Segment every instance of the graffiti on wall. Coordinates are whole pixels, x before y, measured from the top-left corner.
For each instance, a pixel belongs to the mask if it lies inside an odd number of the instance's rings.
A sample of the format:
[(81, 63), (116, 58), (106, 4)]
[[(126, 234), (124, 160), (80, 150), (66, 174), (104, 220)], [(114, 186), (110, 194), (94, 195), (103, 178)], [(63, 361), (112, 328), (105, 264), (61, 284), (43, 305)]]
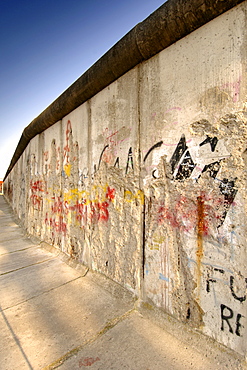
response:
[[(229, 290), (230, 295), (235, 303), (239, 303), (239, 309), (246, 300), (247, 278), (243, 277), (240, 272), (234, 276), (233, 273), (223, 268), (208, 265), (206, 268), (207, 272), (206, 285), (206, 290), (207, 294), (213, 294), (213, 296), (216, 296), (215, 286), (219, 284), (223, 283)], [(235, 311), (236, 309), (236, 304), (234, 309), (228, 305), (219, 302), (215, 299), (215, 305), (220, 307), (220, 317), (221, 323), (220, 327), (221, 331), (225, 331), (238, 336), (242, 336), (244, 326), (242, 325), (242, 321), (244, 317), (241, 313)]]
[[(171, 157), (169, 162), (174, 181), (182, 182), (190, 178), (194, 178), (197, 182), (201, 175), (207, 173), (211, 178), (217, 182), (220, 196), (216, 197), (208, 194), (204, 191), (199, 191), (197, 198), (197, 203), (188, 197), (179, 195), (173, 204), (168, 206), (161, 200), (159, 205), (156, 208), (158, 223), (167, 222), (173, 227), (189, 233), (198, 226), (198, 204), (202, 204), (202, 220), (200, 224), (200, 228), (203, 236), (209, 235), (210, 224), (216, 220), (218, 228), (223, 224), (229, 210), (234, 203), (234, 199), (237, 193), (236, 183), (236, 179), (218, 178), (217, 176), (220, 170), (222, 159), (205, 164), (198, 172), (198, 167), (189, 150), (185, 136), (182, 135)], [(69, 204), (66, 194), (52, 197), (49, 202), (54, 204), (51, 207), (51, 213), (62, 214), (66, 215), (69, 211), (75, 213), (75, 219), (86, 222), (104, 221), (109, 219), (109, 200), (106, 192), (102, 200), (90, 200), (88, 204), (88, 194), (84, 191), (80, 192), (76, 187), (73, 191), (75, 193), (73, 204)], [(112, 155), (117, 153), (117, 147), (127, 138), (121, 139), (118, 136), (120, 130), (113, 132), (105, 132), (106, 142), (99, 156), (98, 164), (94, 165), (95, 171), (92, 176), (92, 179), (100, 167), (102, 161), (108, 162), (119, 168), (120, 164), (120, 159), (118, 155), (115, 159)], [(65, 134), (65, 145), (63, 149), (63, 163), (62, 176), (70, 177), (72, 163), (76, 160), (74, 146), (72, 135), (72, 124), (68, 119)], [(45, 195), (44, 186), (41, 180), (30, 181), (30, 197), (32, 205), (39, 210), (42, 208), (43, 196)], [(130, 146), (126, 155), (124, 171), (126, 176), (133, 173), (135, 166), (132, 147)], [(199, 144), (199, 148), (207, 145), (211, 152), (215, 152), (219, 141), (217, 137), (207, 137)], [(130, 194), (128, 189), (124, 191), (124, 199), (128, 201), (138, 198), (143, 205), (144, 203), (144, 196), (142, 191), (138, 190), (136, 195)], [(82, 170), (78, 170), (79, 185), (85, 186), (85, 182), (89, 175), (89, 171), (86, 167)], [(152, 145), (143, 158), (144, 166), (149, 156), (153, 151), (162, 147), (164, 143), (162, 140)], [(61, 152), (60, 147), (56, 148), (56, 170), (60, 165), (59, 161)], [(158, 179), (158, 172), (155, 167), (152, 171), (152, 178)], [(48, 165), (49, 153), (47, 150), (44, 154), (45, 164)], [(108, 152), (111, 145), (114, 149), (109, 160)], [(49, 225), (55, 225), (55, 221), (49, 220)], [(88, 208), (90, 209), (90, 217), (88, 217)], [(195, 172), (197, 175), (196, 179), (194, 176)], [(61, 230), (61, 226), (56, 228)], [(56, 221), (60, 225), (60, 221)]]
[[(189, 142), (183, 134), (176, 144), (173, 152), (170, 157), (168, 169), (170, 169), (169, 180), (175, 188), (184, 182), (185, 193), (176, 192), (171, 202), (161, 197), (153, 201), (152, 208), (148, 209), (149, 204), (145, 202), (144, 192), (140, 189), (132, 190), (126, 186), (120, 190), (111, 184), (106, 183), (102, 185), (94, 181), (101, 169), (103, 161), (110, 167), (121, 169), (123, 178), (134, 174), (136, 165), (135, 158), (135, 148), (130, 145), (124, 146), (119, 154), (117, 148), (126, 138), (121, 140), (118, 136), (119, 131), (109, 132), (93, 167), (93, 174), (86, 166), (82, 169), (73, 167), (79, 156), (78, 144), (73, 141), (72, 123), (68, 120), (65, 132), (64, 147), (58, 148), (54, 145), (54, 152), (44, 152), (44, 163), (47, 168), (51, 168), (52, 157), (55, 153), (56, 158), (55, 162), (56, 175), (63, 178), (63, 192), (60, 188), (53, 187), (37, 176), (30, 181), (30, 202), (34, 209), (40, 211), (44, 210), (43, 219), (46, 230), (61, 237), (70, 237), (70, 226), (77, 227), (81, 229), (100, 224), (107, 225), (111, 217), (111, 211), (117, 212), (116, 197), (126, 203), (137, 204), (154, 212), (156, 225), (153, 231), (146, 230), (151, 233), (148, 237), (153, 239), (149, 246), (151, 252), (169, 253), (162, 230), (167, 225), (183, 234), (191, 234), (196, 233), (198, 240), (210, 238), (212, 227), (217, 231), (224, 223), (231, 207), (235, 207), (235, 198), (238, 191), (236, 178), (221, 177), (220, 172), (225, 153), (219, 156), (217, 160), (208, 161), (203, 164), (203, 157), (198, 161), (198, 157), (192, 152)], [(232, 308), (231, 304), (222, 301), (219, 306), (221, 325), (221, 330), (230, 332), (238, 336), (242, 335), (243, 315)], [(209, 153), (216, 153), (220, 140), (215, 136), (206, 136), (198, 143), (198, 148), (206, 148)], [(168, 268), (165, 264), (170, 264), (166, 255), (160, 271), (156, 271), (156, 275), (160, 283), (167, 287), (171, 284)], [(154, 152), (164, 148), (165, 142), (161, 140), (150, 147), (140, 159), (141, 165), (145, 167)], [(241, 303), (245, 302), (246, 298), (245, 294), (239, 294), (235, 286), (235, 277), (233, 273), (229, 278), (229, 285), (232, 296), (235, 300)], [(200, 178), (209, 177), (214, 182), (216, 191), (212, 192), (203, 189), (200, 185)], [(209, 273), (206, 285), (206, 294), (211, 294), (213, 285), (218, 282), (213, 275)], [(193, 180), (196, 191), (193, 198), (186, 189), (187, 180)], [(153, 180), (162, 180), (158, 169), (153, 166), (149, 174)], [(199, 251), (198, 243), (196, 253), (199, 253), (194, 263), (201, 264), (203, 257), (203, 250)], [(211, 155), (207, 158), (215, 158)]]
[[(120, 167), (120, 161), (119, 156), (115, 159), (111, 154), (111, 158), (107, 153), (110, 146), (114, 148), (113, 154), (117, 154), (117, 146), (128, 138), (120, 139), (117, 135), (121, 130), (112, 133), (107, 131), (106, 143), (99, 156), (98, 164), (94, 166), (94, 171), (90, 178), (88, 167), (81, 170), (73, 167), (78, 158), (79, 149), (78, 144), (73, 142), (72, 122), (68, 120), (66, 125), (65, 136), (65, 144), (62, 150), (56, 147), (55, 138), (52, 142), (51, 153), (48, 150), (43, 153), (45, 175), (49, 171), (56, 170), (56, 175), (60, 176), (70, 183), (69, 187), (61, 193), (60, 189), (55, 182), (51, 189), (47, 183), (36, 176), (35, 180), (30, 180), (30, 201), (33, 208), (39, 211), (45, 210), (45, 216), (44, 221), (46, 226), (54, 233), (59, 233), (65, 236), (68, 231), (68, 223), (75, 222), (76, 226), (83, 228), (87, 225), (94, 225), (100, 222), (108, 222), (110, 206), (113, 205), (116, 192), (115, 188), (107, 184), (103, 185), (90, 185), (90, 191), (86, 190), (88, 180), (94, 180), (95, 175), (99, 171), (102, 161), (107, 162), (114, 161), (114, 167)], [(132, 191), (128, 189), (123, 189), (122, 194), (125, 203), (129, 203), (136, 202), (142, 205), (144, 202), (144, 193), (140, 190)], [(126, 175), (134, 171), (134, 164), (132, 147), (130, 147), (126, 156), (124, 171)], [(71, 181), (74, 181), (73, 176), (78, 179), (78, 183), (79, 187), (73, 187)], [(63, 166), (60, 168), (60, 160), (62, 160)], [(79, 172), (75, 177), (75, 171)]]
[[(197, 178), (197, 179), (204, 173), (208, 173), (210, 177), (217, 181), (219, 185), (219, 191), (223, 196), (223, 206), (224, 210), (219, 218), (218, 227), (222, 225), (226, 217), (228, 211), (230, 207), (233, 203), (235, 197), (237, 193), (237, 189), (235, 185), (236, 179), (230, 179), (224, 178), (222, 179), (216, 178), (221, 166), (220, 161), (215, 161), (206, 165), (201, 169), (201, 173)], [(171, 169), (174, 176), (175, 180), (182, 181), (186, 179), (191, 177), (196, 165), (195, 161), (193, 161), (192, 157), (186, 143), (186, 140), (183, 134), (170, 160)], [(211, 137), (207, 136), (199, 145), (201, 147), (207, 144), (209, 144), (212, 152), (215, 152), (217, 145), (218, 141), (218, 137)], [(222, 202), (219, 198), (215, 203)], [(218, 208), (216, 203), (216, 209)]]
[[(109, 207), (115, 197), (115, 189), (107, 185), (101, 187), (94, 187), (94, 191), (96, 192), (95, 198), (92, 198), (90, 193), (86, 191), (80, 191), (77, 189), (71, 189), (63, 194), (63, 196), (52, 196), (51, 198), (47, 198), (49, 205), (49, 211), (46, 211), (45, 224), (57, 232), (66, 235), (67, 229), (67, 225), (64, 221), (64, 218), (70, 214), (70, 217), (74, 216), (74, 218), (79, 226), (83, 227), (89, 224), (95, 224), (102, 221), (109, 221)], [(99, 194), (102, 189), (104, 193), (100, 196)]]
[[(210, 225), (216, 224), (217, 229), (222, 226), (229, 210), (234, 204), (234, 200), (237, 193), (236, 178), (232, 179), (225, 178), (221, 179), (217, 176), (220, 170), (222, 158), (218, 160), (206, 164), (202, 167), (198, 167), (196, 161), (192, 156), (188, 147), (185, 136), (182, 135), (169, 161), (171, 173), (174, 181), (183, 182), (188, 179), (193, 179), (196, 183), (202, 175), (206, 174), (216, 182), (218, 187), (218, 195), (212, 195), (209, 191), (201, 190), (199, 185), (197, 191), (196, 200), (185, 195), (178, 195), (172, 205), (166, 205), (164, 200), (160, 200), (160, 203), (156, 205), (156, 210), (158, 223), (167, 222), (173, 227), (185, 232), (190, 232), (198, 226), (199, 203), (201, 206), (201, 222), (199, 226), (203, 236), (209, 235)], [(208, 145), (210, 151), (215, 152), (219, 140), (215, 137), (211, 137), (207, 136), (199, 145), (199, 147)], [(149, 156), (155, 149), (161, 148), (164, 143), (161, 141), (155, 144), (149, 149), (144, 157), (144, 164)], [(152, 177), (158, 180), (158, 171), (155, 167), (152, 171)]]
[(240, 330), (242, 326), (241, 322), (240, 324), (240, 320), (244, 316), (239, 313), (236, 314), (236, 318), (232, 309), (227, 306), (223, 304), (221, 304), (221, 330), (224, 331), (226, 326), (227, 327), (228, 327), (230, 333), (234, 333), (238, 336), (241, 336)]
[(41, 210), (43, 199), (43, 195), (42, 195), (45, 191), (44, 182), (40, 180), (35, 181), (31, 180), (30, 183), (30, 190), (31, 194), (30, 197), (31, 203), (35, 209), (40, 210)]
[[(227, 242), (223, 235), (228, 232), (229, 220), (225, 223), (230, 210), (232, 214), (236, 205), (236, 196), (238, 192), (236, 177), (230, 178), (224, 175), (222, 169), (230, 155), (218, 137), (206, 135), (196, 146), (182, 134), (168, 160), (164, 165), (161, 160), (157, 166), (159, 153), (164, 153), (164, 145), (169, 146), (162, 140), (156, 143), (147, 150), (143, 161), (149, 174), (147, 184), (152, 190), (146, 202), (146, 216), (148, 224), (145, 235), (146, 248), (144, 257), (145, 265), (145, 275), (147, 280), (148, 294), (155, 303), (162, 306), (172, 313), (174, 308), (170, 303), (169, 292), (174, 291), (175, 277), (171, 277), (176, 269), (173, 265), (175, 260), (170, 261), (171, 252), (168, 246), (170, 240), (174, 240), (179, 234), (179, 239), (188, 254), (188, 260), (193, 262), (192, 266), (189, 261), (187, 274), (191, 274), (196, 284), (190, 293), (191, 303), (194, 298), (199, 302), (202, 296), (212, 300), (216, 293), (212, 291), (215, 284), (229, 286), (230, 298), (224, 302), (216, 300), (211, 306), (214, 307), (219, 325), (219, 330), (223, 333), (231, 333), (237, 336), (243, 336), (244, 319), (240, 305), (244, 303), (246, 299), (247, 280), (243, 278), (240, 272), (231, 272), (230, 276), (224, 282), (209, 273), (206, 282), (202, 278), (204, 271), (213, 271), (226, 277), (227, 269), (213, 267), (212, 261), (223, 253), (223, 247)], [(233, 258), (233, 247), (229, 246), (229, 258)], [(168, 224), (170, 229), (175, 231), (172, 238), (168, 233)], [(187, 320), (192, 314), (192, 309), (188, 308)], [(152, 162), (157, 163), (151, 166), (149, 158), (153, 153)], [(214, 250), (210, 256), (212, 245)], [(210, 323), (210, 313), (207, 317)], [(232, 298), (236, 303), (232, 305)], [(201, 309), (205, 303), (201, 302)], [(224, 224), (228, 227), (221, 228)], [(187, 295), (189, 290), (186, 285)], [(213, 325), (215, 330), (215, 321)]]
[[(200, 203), (200, 208), (188, 199), (179, 198), (175, 204), (173, 212), (168, 212), (171, 210), (162, 210), (162, 216), (170, 220), (174, 227), (179, 227), (181, 231), (181, 225), (187, 225), (187, 230), (192, 228), (192, 225), (197, 225), (197, 233), (204, 237), (208, 236), (210, 226), (215, 225), (215, 229), (219, 229), (223, 224), (231, 206), (234, 206), (234, 200), (238, 190), (236, 186), (236, 178), (225, 178), (221, 179), (218, 174), (221, 168), (221, 163), (222, 159), (207, 164), (198, 171), (196, 181), (205, 173), (217, 183), (218, 191), (218, 197), (211, 196), (205, 192), (201, 191), (197, 199)], [(170, 163), (174, 181), (181, 181), (193, 177), (193, 172), (197, 165), (190, 152), (187, 146), (185, 137), (183, 134), (171, 158)], [(228, 329), (230, 333), (234, 333), (238, 336), (242, 336), (242, 323), (241, 319), (243, 316), (240, 312), (235, 313), (233, 309), (228, 305), (221, 303), (219, 308), (221, 324), (220, 329), (225, 332)], [(230, 275), (228, 284), (232, 296), (235, 300), (242, 303), (246, 300), (246, 295), (237, 295), (234, 286), (235, 279), (233, 275)], [(218, 137), (207, 137), (198, 145), (201, 147), (207, 145), (211, 152), (216, 152), (218, 141)], [(210, 293), (212, 284), (219, 284), (220, 281), (209, 275), (205, 286), (208, 295)], [(222, 268), (213, 267), (209, 265), (215, 273), (225, 275), (226, 271)], [(242, 289), (246, 292), (246, 287), (247, 279), (242, 278), (244, 285)], [(198, 269), (201, 262), (197, 258), (196, 264)], [(240, 271), (237, 278), (241, 277)]]

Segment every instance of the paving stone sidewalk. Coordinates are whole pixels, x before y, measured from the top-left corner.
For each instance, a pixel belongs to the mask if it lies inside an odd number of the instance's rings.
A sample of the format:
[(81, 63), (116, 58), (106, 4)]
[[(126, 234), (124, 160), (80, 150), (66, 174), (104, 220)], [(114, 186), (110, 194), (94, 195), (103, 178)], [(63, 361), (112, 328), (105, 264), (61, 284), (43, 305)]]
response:
[(83, 369), (85, 368), (106, 370), (111, 369), (155, 370), (210, 369), (246, 369), (246, 363), (240, 358), (211, 340), (198, 334), (153, 310), (148, 309), (138, 303), (130, 293), (115, 283), (96, 273), (91, 272), (84, 268), (73, 268), (66, 263), (62, 254), (55, 250), (50, 251), (42, 244), (27, 237), (23, 229), (16, 223), (11, 210), (4, 197), (0, 195), (0, 290), (1, 294), (0, 305), (0, 370), (49, 369), (59, 368), (65, 370)]

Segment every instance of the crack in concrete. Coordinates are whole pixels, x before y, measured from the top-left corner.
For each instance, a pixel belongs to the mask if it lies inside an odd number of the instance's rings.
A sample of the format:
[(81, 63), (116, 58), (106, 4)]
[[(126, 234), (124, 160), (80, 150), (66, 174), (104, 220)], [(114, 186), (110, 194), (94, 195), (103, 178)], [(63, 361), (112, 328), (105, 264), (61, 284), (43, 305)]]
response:
[(57, 258), (57, 256), (53, 256), (55, 257), (52, 257), (48, 259), (41, 261), (25, 266), (12, 270), (2, 273), (0, 273), (0, 276), (6, 275), (10, 273), (16, 272), (17, 271), (22, 270), (26, 268), (27, 268), (40, 264), (47, 262), (53, 259)]
[(134, 307), (120, 316), (116, 317), (106, 324), (103, 329), (102, 329), (91, 338), (86, 341), (82, 344), (69, 351), (51, 364), (41, 369), (42, 370), (51, 370), (59, 368), (62, 365), (69, 359), (73, 356), (75, 355), (85, 347), (90, 344), (91, 344), (107, 332), (113, 328), (119, 323), (123, 321), (127, 318), (133, 313), (136, 312), (136, 308)]
[[(1, 233), (1, 237), (5, 235), (3, 234), (7, 234), (16, 233), (16, 232), (17, 231), (17, 234), (19, 234), (18, 236), (22, 238), (23, 237), (25, 237), (25, 234), (23, 233), (21, 233), (21, 229), (19, 230), (14, 230), (4, 231)], [(15, 234), (15, 238), (14, 236), (13, 238), (11, 234), (9, 239), (6, 237), (5, 236), (2, 240), (0, 237), (0, 242), (14, 240), (16, 240), (17, 236)]]
[(3, 309), (2, 310), (2, 311), (6, 311), (10, 309), (14, 308), (24, 303), (26, 303), (33, 299), (37, 298), (43, 295), (50, 293), (50, 292), (60, 288), (64, 286), (81, 278), (85, 276), (85, 275), (81, 276), (80, 276), (66, 282), (50, 289), (46, 290), (41, 293), (26, 299), (14, 305), (7, 307)]
[[(10, 252), (0, 254), (0, 256), (2, 256), (15, 253), (17, 252), (21, 252), (29, 249), (36, 248), (40, 248), (35, 245), (32, 245), (32, 246), (17, 250), (13, 251), (8, 251)], [(16, 240), (15, 238), (14, 240)]]

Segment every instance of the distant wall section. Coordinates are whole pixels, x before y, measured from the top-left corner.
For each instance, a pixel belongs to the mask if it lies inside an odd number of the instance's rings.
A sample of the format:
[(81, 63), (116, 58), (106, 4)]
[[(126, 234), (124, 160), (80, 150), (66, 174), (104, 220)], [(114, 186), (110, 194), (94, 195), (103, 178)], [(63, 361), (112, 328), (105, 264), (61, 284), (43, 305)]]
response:
[(247, 6), (246, 0), (134, 68), (30, 141), (4, 183), (5, 195), (28, 232), (55, 246), (71, 257), (125, 286), (143, 300), (154, 304), (170, 314), (242, 354), (246, 356), (247, 327), (246, 292), (247, 283), (246, 224), (246, 173), (247, 155), (246, 66), (247, 36), (246, 32)]

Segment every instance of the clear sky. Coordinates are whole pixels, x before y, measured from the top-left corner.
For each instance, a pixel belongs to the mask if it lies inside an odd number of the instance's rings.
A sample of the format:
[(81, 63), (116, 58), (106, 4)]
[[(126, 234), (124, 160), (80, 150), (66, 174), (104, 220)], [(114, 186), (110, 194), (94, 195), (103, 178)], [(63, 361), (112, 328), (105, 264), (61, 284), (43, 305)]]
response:
[(0, 178), (4, 177), (21, 135), (24, 128), (49, 105), (97, 60), (131, 29), (138, 23), (142, 21), (166, 1), (164, 0), (10, 0), (0, 0), (0, 126), (1, 130), (0, 141)]

